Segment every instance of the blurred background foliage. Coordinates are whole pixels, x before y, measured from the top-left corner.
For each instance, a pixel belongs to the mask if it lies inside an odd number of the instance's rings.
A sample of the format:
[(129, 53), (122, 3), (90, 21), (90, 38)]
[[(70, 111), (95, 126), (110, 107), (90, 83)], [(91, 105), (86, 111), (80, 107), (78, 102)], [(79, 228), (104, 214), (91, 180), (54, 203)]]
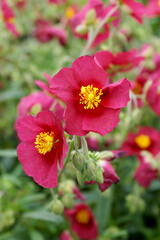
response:
[[(43, 74), (45, 72), (52, 76), (56, 73), (63, 67), (70, 66), (75, 59), (80, 56), (85, 41), (80, 39), (75, 38), (68, 26), (67, 33), (67, 44), (65, 47), (60, 45), (56, 39), (43, 44), (36, 40), (33, 33), (34, 29), (34, 20), (40, 15), (56, 24), (60, 24), (60, 20), (65, 14), (65, 8), (76, 1), (69, 1), (65, 4), (60, 6), (54, 5), (48, 5), (46, 0), (29, 0), (27, 6), (20, 12), (15, 6), (16, 0), (9, 2), (15, 11), (16, 17), (16, 24), (21, 34), (20, 38), (15, 38), (6, 30), (0, 14), (0, 240), (37, 240), (58, 239), (60, 232), (67, 227), (65, 220), (62, 216), (56, 215), (47, 210), (52, 198), (49, 190), (43, 189), (37, 185), (28, 177), (22, 172), (22, 167), (17, 160), (16, 153), (16, 148), (18, 141), (14, 128), (14, 124), (17, 114), (17, 105), (22, 97), (25, 96), (38, 89), (34, 83), (35, 79), (45, 80)], [(97, 186), (82, 186), (82, 192), (87, 200), (87, 202), (92, 208), (98, 222), (100, 237), (97, 239), (104, 240), (160, 240), (160, 181), (154, 181), (149, 189), (144, 189), (138, 185), (133, 178), (133, 173), (137, 166), (137, 162), (134, 157), (126, 158), (118, 159), (113, 162), (114, 167), (121, 180), (117, 185), (113, 186), (102, 194), (100, 192)], [(144, 19), (144, 24), (140, 25), (127, 15), (122, 21), (122, 25), (127, 26), (133, 35), (132, 39), (129, 44), (125, 43), (116, 33), (113, 33), (113, 37), (102, 44), (98, 49), (108, 49), (114, 52), (130, 49), (132, 47), (139, 49), (145, 43), (150, 43), (156, 50), (160, 52), (160, 18), (156, 18), (149, 20)], [(147, 108), (143, 108), (133, 123), (125, 111), (121, 113), (121, 121), (117, 128), (111, 133), (107, 135), (106, 140), (112, 135), (118, 140), (110, 148), (113, 149), (118, 148), (118, 142), (121, 138), (126, 136), (127, 132), (139, 125), (150, 125), (160, 130), (160, 122), (158, 118), (152, 111)], [(133, 81), (137, 74), (134, 70), (129, 73), (124, 75)], [(78, 7), (83, 5), (87, 2), (80, 0), (75, 2)], [(74, 178), (73, 174), (68, 173), (68, 176)], [(130, 121), (127, 127), (124, 121)], [(122, 49), (121, 41), (126, 49)], [(94, 48), (93, 52), (97, 52)]]

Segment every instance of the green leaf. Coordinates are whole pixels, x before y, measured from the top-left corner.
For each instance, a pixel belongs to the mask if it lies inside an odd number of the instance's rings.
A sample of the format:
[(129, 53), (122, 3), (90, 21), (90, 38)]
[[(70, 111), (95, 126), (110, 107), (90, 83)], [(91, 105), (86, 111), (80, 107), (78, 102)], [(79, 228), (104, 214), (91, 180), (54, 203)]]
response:
[(35, 230), (32, 230), (30, 233), (31, 240), (44, 240), (44, 238), (41, 233)]
[(4, 150), (0, 149), (0, 157), (17, 157), (17, 150), (15, 149), (6, 149)]
[(62, 224), (64, 224), (64, 218), (60, 215), (56, 215), (52, 213), (45, 211), (35, 211), (33, 212), (29, 212), (24, 214), (23, 216), (24, 218), (28, 218), (38, 220), (46, 221), (51, 222), (57, 225)]

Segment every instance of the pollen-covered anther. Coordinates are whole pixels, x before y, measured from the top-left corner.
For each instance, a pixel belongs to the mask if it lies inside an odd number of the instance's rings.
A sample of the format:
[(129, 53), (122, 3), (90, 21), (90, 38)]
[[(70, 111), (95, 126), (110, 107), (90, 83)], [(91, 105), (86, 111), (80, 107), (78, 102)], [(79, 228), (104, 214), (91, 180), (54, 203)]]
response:
[(151, 141), (148, 135), (142, 134), (140, 135), (135, 138), (135, 142), (140, 148), (144, 149), (148, 148), (151, 144)]
[(78, 103), (83, 104), (85, 104), (84, 109), (95, 109), (95, 107), (99, 107), (98, 106), (101, 101), (101, 100), (100, 96), (104, 93), (102, 93), (102, 89), (99, 89), (95, 87), (92, 86), (94, 85), (89, 85), (85, 87), (83, 85), (81, 88), (81, 93), (78, 95), (82, 98), (80, 98), (80, 102)]
[(41, 154), (45, 155), (46, 153), (51, 151), (54, 144), (54, 132), (50, 131), (52, 132), (42, 132), (38, 135), (36, 136), (35, 147), (36, 149), (37, 147), (38, 152)]
[(90, 219), (90, 217), (88, 211), (85, 209), (81, 209), (76, 215), (76, 219), (79, 223), (84, 224), (88, 224), (88, 223)]

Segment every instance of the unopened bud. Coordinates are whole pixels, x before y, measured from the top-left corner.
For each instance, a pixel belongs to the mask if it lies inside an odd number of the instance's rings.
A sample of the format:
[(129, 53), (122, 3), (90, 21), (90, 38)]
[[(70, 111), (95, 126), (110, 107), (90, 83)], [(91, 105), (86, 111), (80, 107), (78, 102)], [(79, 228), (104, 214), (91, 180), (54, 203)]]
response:
[(81, 186), (83, 183), (83, 178), (81, 172), (80, 173), (77, 169), (76, 173), (78, 182)]
[(90, 159), (87, 163), (87, 167), (85, 172), (88, 173), (85, 175), (89, 175), (87, 176), (91, 177), (92, 180), (96, 180), (97, 174), (97, 166), (95, 162), (91, 160)]
[(105, 182), (104, 181), (103, 174), (104, 170), (99, 166), (97, 166), (97, 171), (96, 178), (96, 182), (101, 183)]
[(114, 153), (111, 151), (103, 151), (99, 153), (99, 158), (102, 159), (110, 159), (114, 157)]
[(53, 213), (59, 215), (57, 214), (62, 214), (64, 210), (64, 207), (61, 201), (57, 199), (52, 202), (51, 210)]
[(83, 153), (77, 152), (73, 155), (73, 163), (76, 169), (80, 171), (81, 172), (83, 170), (84, 166), (84, 158), (82, 154)]
[(82, 34), (87, 34), (88, 32), (88, 28), (85, 24), (81, 24), (77, 26), (75, 30), (77, 32), (75, 33)]
[(96, 19), (96, 13), (95, 9), (90, 9), (86, 15), (86, 24), (89, 25), (94, 24), (94, 23)]
[(65, 181), (60, 183), (58, 189), (59, 192), (63, 194), (68, 193), (72, 193), (73, 191), (73, 187), (74, 189), (75, 185), (74, 181), (70, 180), (65, 180)]
[(67, 194), (62, 197), (62, 201), (65, 207), (68, 208), (72, 208), (74, 204), (74, 195), (72, 194)]
[(42, 109), (42, 108), (41, 104), (37, 103), (38, 104), (33, 105), (31, 109), (30, 110), (30, 114), (35, 115), (36, 116)]

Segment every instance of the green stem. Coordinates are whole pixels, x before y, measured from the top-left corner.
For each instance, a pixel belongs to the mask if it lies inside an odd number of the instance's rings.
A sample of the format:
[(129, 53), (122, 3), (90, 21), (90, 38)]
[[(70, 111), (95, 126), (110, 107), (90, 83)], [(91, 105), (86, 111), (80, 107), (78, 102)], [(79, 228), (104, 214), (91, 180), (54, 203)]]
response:
[(88, 147), (85, 137), (81, 137), (82, 150), (85, 160), (87, 160), (89, 158), (88, 153)]
[(65, 157), (64, 167), (63, 168), (59, 173), (59, 175), (58, 177), (59, 179), (63, 171), (63, 169), (65, 169), (66, 166), (70, 158), (72, 150), (74, 146), (74, 140), (72, 140), (69, 144), (69, 149), (67, 155), (66, 159)]
[(88, 34), (88, 39), (87, 43), (84, 48), (82, 52), (82, 55), (85, 55), (94, 41), (97, 36), (106, 22), (107, 22), (114, 12), (119, 8), (119, 4), (118, 3), (115, 7), (110, 10), (110, 11), (100, 23), (95, 32), (94, 33), (92, 28), (91, 28)]

